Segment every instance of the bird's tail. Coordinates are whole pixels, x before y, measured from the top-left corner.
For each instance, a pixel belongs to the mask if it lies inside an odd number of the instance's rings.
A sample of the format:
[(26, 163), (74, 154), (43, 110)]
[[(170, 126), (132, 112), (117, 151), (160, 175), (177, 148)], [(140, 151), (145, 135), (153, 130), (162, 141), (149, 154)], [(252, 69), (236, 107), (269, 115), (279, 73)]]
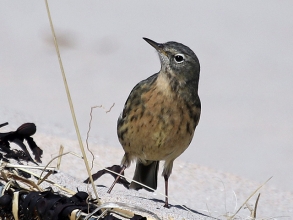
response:
[[(157, 180), (159, 165), (159, 161), (148, 161), (151, 163), (147, 165), (145, 165), (138, 160), (137, 159), (136, 166), (136, 167), (134, 175), (133, 180), (137, 181), (145, 185), (154, 189), (157, 189)], [(130, 187), (130, 189), (133, 189), (138, 190), (143, 188), (149, 191), (153, 191), (140, 185), (134, 182), (131, 182)]]

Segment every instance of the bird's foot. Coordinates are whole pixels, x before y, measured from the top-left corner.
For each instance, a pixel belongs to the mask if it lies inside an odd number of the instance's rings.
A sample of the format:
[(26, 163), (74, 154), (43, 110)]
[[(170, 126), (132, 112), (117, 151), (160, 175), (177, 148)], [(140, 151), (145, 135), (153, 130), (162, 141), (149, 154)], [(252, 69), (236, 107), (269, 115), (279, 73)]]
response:
[(164, 203), (166, 204), (162, 207), (166, 208), (170, 208), (170, 207), (168, 203)]

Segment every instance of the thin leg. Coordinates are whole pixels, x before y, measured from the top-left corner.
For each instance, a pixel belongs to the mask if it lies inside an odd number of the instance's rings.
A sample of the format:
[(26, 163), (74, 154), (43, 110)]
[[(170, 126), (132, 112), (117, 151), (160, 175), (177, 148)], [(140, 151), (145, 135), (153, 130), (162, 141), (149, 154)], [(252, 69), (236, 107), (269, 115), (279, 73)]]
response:
[[(107, 192), (107, 193), (111, 193), (112, 190), (115, 185), (118, 181), (120, 177), (119, 175), (118, 175), (113, 183)], [(121, 170), (119, 174), (121, 175), (124, 171), (126, 168), (127, 167), (123, 165)]]
[(164, 175), (165, 185), (165, 203), (164, 207), (167, 208), (169, 208), (168, 199), (168, 178), (170, 178), (166, 175)]

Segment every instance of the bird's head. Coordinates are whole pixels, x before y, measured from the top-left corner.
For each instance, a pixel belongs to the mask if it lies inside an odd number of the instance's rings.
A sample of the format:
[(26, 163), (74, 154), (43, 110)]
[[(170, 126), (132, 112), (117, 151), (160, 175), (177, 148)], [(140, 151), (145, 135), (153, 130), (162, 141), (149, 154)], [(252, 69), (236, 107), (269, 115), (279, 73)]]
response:
[(199, 61), (197, 57), (193, 51), (188, 47), (180, 43), (172, 41), (165, 43), (158, 43), (154, 41), (147, 38), (142, 38), (147, 42), (156, 49), (159, 55), (161, 64), (161, 70), (160, 72), (164, 73), (171, 74), (171, 77), (175, 77), (180, 83), (197, 82), (198, 84), (200, 70), (200, 66)]

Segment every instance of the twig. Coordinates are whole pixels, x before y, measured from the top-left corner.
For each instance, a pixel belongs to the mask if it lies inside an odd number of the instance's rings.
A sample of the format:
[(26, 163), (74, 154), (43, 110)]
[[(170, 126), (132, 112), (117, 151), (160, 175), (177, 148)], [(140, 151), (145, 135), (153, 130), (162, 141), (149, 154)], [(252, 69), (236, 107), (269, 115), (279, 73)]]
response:
[(112, 109), (114, 107), (115, 103), (113, 103), (109, 110), (106, 111), (106, 113), (109, 113)]
[[(105, 109), (106, 108), (102, 105), (98, 105), (100, 106), (93, 106), (91, 107), (90, 116), (89, 127), (87, 133), (86, 141), (86, 145), (88, 150), (91, 154), (92, 156), (91, 169), (92, 171), (94, 161), (95, 159), (94, 155), (90, 149), (89, 150), (89, 146), (88, 142), (89, 136), (91, 129), (92, 117), (93, 119), (92, 115), (93, 109), (96, 108), (101, 108)], [(109, 113), (114, 106), (115, 104), (114, 102), (111, 107), (107, 110), (106, 109), (106, 113)]]
[(94, 155), (90, 149), (89, 148), (88, 142), (90, 130), (91, 130), (92, 114), (93, 109), (96, 108), (102, 108), (103, 106), (101, 105), (99, 106), (95, 106), (91, 107), (90, 116), (89, 127), (87, 133), (86, 141), (86, 145), (88, 150), (91, 154), (92, 155), (91, 168), (90, 168), (92, 171), (94, 161), (95, 159)]

